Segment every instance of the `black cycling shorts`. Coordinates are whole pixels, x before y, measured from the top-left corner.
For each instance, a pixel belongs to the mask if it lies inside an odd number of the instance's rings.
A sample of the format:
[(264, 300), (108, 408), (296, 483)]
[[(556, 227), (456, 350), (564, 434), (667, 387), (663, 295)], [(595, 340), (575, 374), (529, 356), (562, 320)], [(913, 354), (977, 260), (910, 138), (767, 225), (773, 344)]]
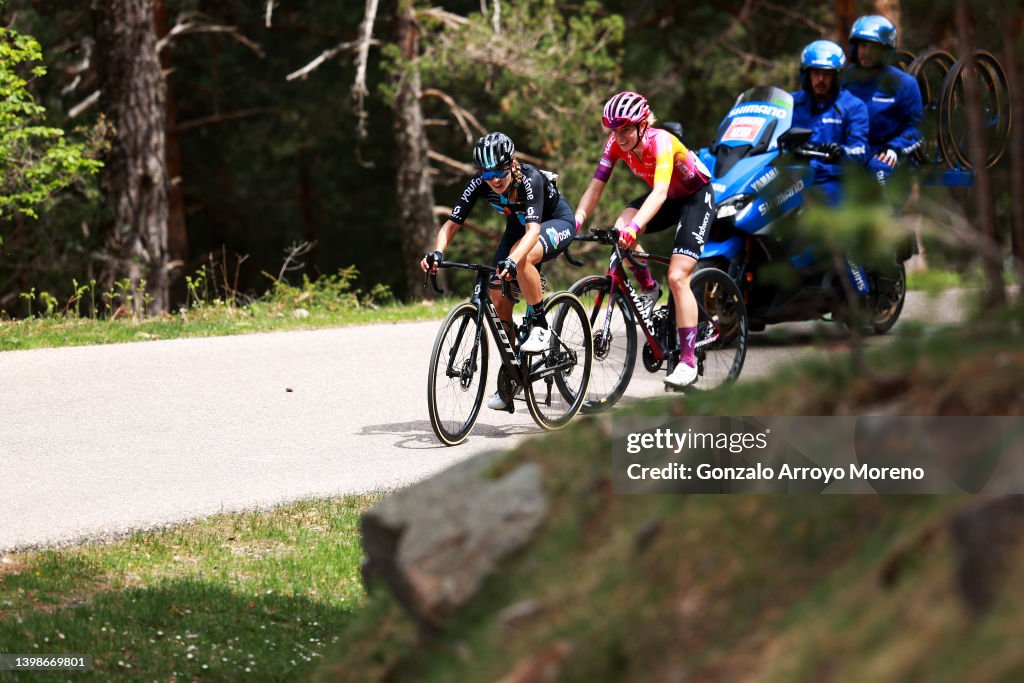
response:
[[(541, 227), (539, 239), (544, 252), (541, 263), (552, 260), (564, 251), (575, 237), (575, 218), (573, 210), (565, 198), (561, 197), (551, 217), (541, 223)], [(514, 246), (525, 234), (525, 228), (516, 217), (512, 216), (507, 220), (506, 228), (493, 259), (492, 266), (496, 266), (508, 256)]]
[[(675, 239), (672, 253), (686, 255), (696, 260), (700, 258), (706, 239), (707, 233), (713, 221), (715, 200), (713, 187), (709, 183), (689, 196), (676, 199), (666, 198), (662, 206), (646, 227), (645, 234), (653, 234), (675, 226)], [(626, 206), (639, 210), (650, 193), (648, 192)]]

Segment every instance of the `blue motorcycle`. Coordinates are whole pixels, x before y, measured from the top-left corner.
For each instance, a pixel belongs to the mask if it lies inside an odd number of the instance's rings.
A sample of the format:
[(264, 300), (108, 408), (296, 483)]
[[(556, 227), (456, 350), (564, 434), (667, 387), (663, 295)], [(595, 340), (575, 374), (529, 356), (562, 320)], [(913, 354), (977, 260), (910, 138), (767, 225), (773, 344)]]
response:
[(699, 150), (700, 158), (711, 172), (718, 211), (698, 267), (714, 267), (726, 271), (739, 286), (746, 302), (750, 331), (763, 330), (766, 324), (827, 318), (834, 320), (848, 320), (847, 287), (840, 278), (846, 277), (868, 311), (868, 323), (875, 333), (884, 334), (895, 324), (903, 308), (906, 292), (905, 260), (909, 253), (893, 259), (892, 265), (880, 270), (867, 269), (847, 259), (842, 275), (833, 268), (815, 262), (812, 248), (797, 248), (775, 235), (773, 229), (781, 221), (791, 219), (799, 212), (815, 177), (806, 159), (827, 156), (826, 152), (808, 146), (811, 130), (792, 128), (793, 102), (791, 94), (776, 87), (762, 86), (743, 92), (725, 118), (711, 147)]

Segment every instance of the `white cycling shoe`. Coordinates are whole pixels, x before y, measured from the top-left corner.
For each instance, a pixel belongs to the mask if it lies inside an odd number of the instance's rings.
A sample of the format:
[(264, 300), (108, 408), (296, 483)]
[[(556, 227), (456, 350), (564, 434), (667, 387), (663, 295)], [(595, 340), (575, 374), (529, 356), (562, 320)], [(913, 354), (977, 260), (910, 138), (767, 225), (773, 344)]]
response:
[(673, 372), (664, 378), (664, 383), (668, 386), (674, 388), (681, 388), (689, 385), (695, 382), (698, 374), (696, 368), (680, 361), (677, 365)]
[[(492, 410), (502, 411), (503, 410), (508, 410), (509, 402), (503, 399), (499, 391), (496, 391), (487, 404), (487, 407)], [(514, 396), (518, 396), (522, 390), (522, 387), (517, 387)]]
[(534, 326), (530, 331), (528, 338), (521, 344), (520, 349), (521, 353), (540, 353), (547, 350), (550, 338), (550, 332), (548, 328), (543, 328)]

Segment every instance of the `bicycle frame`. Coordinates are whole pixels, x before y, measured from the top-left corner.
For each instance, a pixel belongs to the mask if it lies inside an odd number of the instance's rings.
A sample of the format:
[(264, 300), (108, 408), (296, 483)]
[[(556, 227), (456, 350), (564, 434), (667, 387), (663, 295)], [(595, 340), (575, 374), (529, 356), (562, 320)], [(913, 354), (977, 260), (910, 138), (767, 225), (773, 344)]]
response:
[[(473, 348), (472, 365), (475, 372), (477, 354), (483, 339), (484, 321), (495, 340), (502, 363), (512, 380), (524, 387), (528, 379), (535, 381), (547, 378), (564, 369), (564, 363), (546, 364), (541, 356), (537, 362), (524, 369), (493, 303), (483, 292), (489, 290), (492, 269), (483, 269), (468, 264), (445, 262), (444, 267), (477, 271), (477, 278), (470, 301), (476, 308), (476, 337)], [(454, 367), (455, 360), (454, 355), (465, 331), (465, 325), (459, 331), (452, 349), (445, 372), (449, 378), (461, 377), (461, 370)], [(507, 281), (502, 281), (502, 293), (515, 303), (517, 302)], [(440, 291), (434, 282), (434, 291)], [(559, 338), (558, 343), (564, 346)]]
[[(621, 251), (617, 244), (613, 244), (613, 256), (607, 274), (612, 284), (610, 297), (622, 296), (626, 302), (634, 321), (643, 333), (657, 361), (664, 361), (667, 355), (653, 327), (653, 321), (645, 307), (641, 307), (637, 290), (633, 287), (625, 271)], [(610, 322), (613, 306), (609, 305), (606, 311), (604, 320), (599, 326), (595, 318), (590, 321), (594, 331), (603, 330), (607, 333)], [(670, 259), (662, 256), (642, 253), (631, 254), (632, 259), (640, 258), (666, 265), (670, 264)], [(601, 310), (604, 303), (604, 292), (595, 299), (595, 316)]]

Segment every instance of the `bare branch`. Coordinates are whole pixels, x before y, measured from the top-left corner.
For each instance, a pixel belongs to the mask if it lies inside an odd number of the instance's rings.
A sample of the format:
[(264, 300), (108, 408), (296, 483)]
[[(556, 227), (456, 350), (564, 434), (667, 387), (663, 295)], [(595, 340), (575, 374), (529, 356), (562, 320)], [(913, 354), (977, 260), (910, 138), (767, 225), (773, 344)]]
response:
[(477, 170), (470, 164), (458, 161), (429, 148), (427, 152), (428, 157), (433, 161), (439, 162), (454, 169), (467, 176), (472, 176)]
[[(491, 240), (497, 240), (500, 235), (496, 230), (487, 230), (469, 219), (466, 219), (462, 225), (462, 227), (466, 228), (475, 233)], [(442, 206), (438, 205), (433, 207), (433, 212), (436, 218), (446, 218), (451, 215), (452, 207)]]
[(98, 102), (100, 95), (100, 91), (96, 90), (81, 102), (73, 107), (68, 112), (68, 117), (72, 119), (75, 118)]
[(369, 47), (372, 39), (373, 27), (377, 12), (378, 0), (366, 0), (366, 5), (364, 17), (360, 27), (360, 33), (357, 47), (356, 68), (356, 74), (352, 89), (352, 96), (355, 102), (355, 107), (358, 121), (356, 129), (357, 139), (362, 140), (367, 137), (366, 122), (368, 115), (364, 106), (365, 98), (369, 93), (366, 84), (366, 73)]
[(303, 241), (294, 243), (290, 247), (285, 250), (287, 254), (285, 260), (277, 277), (278, 282), (284, 281), (284, 277), (286, 273), (302, 269), (305, 263), (297, 261), (299, 258), (308, 254), (313, 250), (316, 245), (316, 241)]
[(276, 112), (276, 109), (271, 107), (262, 107), (239, 110), (222, 114), (215, 114), (190, 120), (179, 124), (174, 127), (175, 132), (179, 132), (203, 126), (265, 114)]
[(763, 5), (766, 9), (779, 13), (803, 23), (816, 33), (823, 36), (828, 34), (830, 30), (829, 28), (813, 21), (808, 17), (806, 13), (797, 11), (791, 8), (775, 4), (767, 0), (764, 0)]
[(429, 88), (424, 90), (421, 94), (423, 98), (430, 97), (436, 97), (446, 103), (465, 134), (467, 142), (473, 142), (473, 135), (467, 126), (467, 122), (475, 128), (481, 136), (487, 132), (473, 114), (459, 106), (450, 95), (437, 89)]
[(500, 21), (501, 13), (501, 5), (500, 0), (495, 0), (493, 5), (494, 9), (492, 17), (492, 24), (495, 35), (501, 33)]
[(430, 17), (438, 20), (447, 28), (456, 28), (468, 24), (469, 20), (466, 17), (446, 11), (438, 7), (434, 7), (420, 10), (416, 13), (420, 16)]
[(326, 61), (332, 58), (339, 53), (352, 49), (356, 43), (350, 42), (344, 42), (328, 50), (323, 51), (319, 56), (302, 68), (287, 75), (285, 80), (290, 81), (301, 78), (304, 78)]
[(270, 28), (272, 24), (272, 14), (275, 3), (274, 0), (267, 0), (266, 4), (265, 15), (265, 27)]
[(160, 52), (179, 36), (194, 33), (226, 33), (233, 39), (250, 49), (262, 58), (265, 54), (260, 46), (242, 34), (236, 27), (209, 23), (199, 13), (189, 13), (178, 17), (175, 24), (168, 33), (157, 41), (156, 48), (158, 53)]

